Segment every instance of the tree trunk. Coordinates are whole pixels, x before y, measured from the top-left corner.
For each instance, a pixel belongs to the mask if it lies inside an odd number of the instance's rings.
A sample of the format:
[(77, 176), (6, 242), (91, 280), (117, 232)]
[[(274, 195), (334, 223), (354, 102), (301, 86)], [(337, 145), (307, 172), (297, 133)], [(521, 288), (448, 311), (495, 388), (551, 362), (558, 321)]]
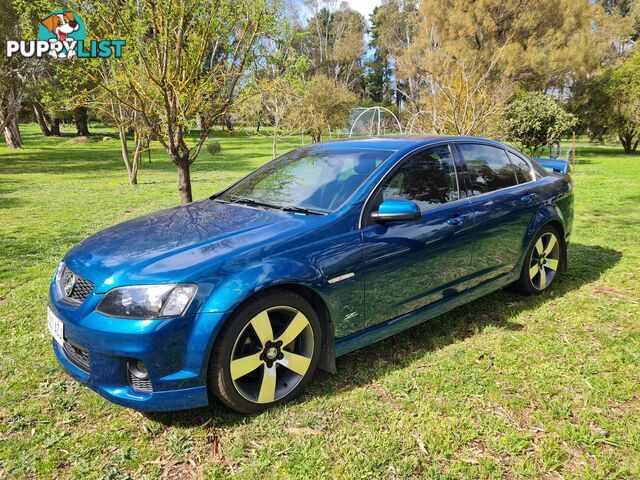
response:
[(50, 118), (51, 127), (50, 128), (50, 134), (53, 136), (61, 136), (60, 125), (60, 119), (53, 115)]
[(234, 132), (234, 127), (231, 121), (230, 116), (225, 114), (224, 117), (224, 124), (230, 134), (233, 134)]
[(47, 123), (46, 115), (42, 107), (39, 102), (35, 101), (33, 104), (33, 107), (36, 120), (44, 136), (50, 136), (51, 132)]
[(7, 148), (12, 149), (22, 148), (23, 145), (20, 133), (18, 124), (17, 117), (14, 116), (8, 121), (4, 131)]
[(625, 154), (630, 154), (630, 144), (629, 140), (626, 135), (622, 134), (619, 134), (619, 140), (623, 147)]
[(187, 159), (180, 159), (179, 161), (175, 162), (177, 166), (178, 170), (178, 188), (180, 193), (180, 197), (183, 204), (186, 204), (192, 202), (192, 193), (190, 177), (190, 165)]
[(77, 130), (77, 136), (89, 136), (90, 134), (88, 126), (88, 113), (86, 107), (80, 107), (75, 110), (74, 114), (74, 118)]
[(134, 137), (135, 141), (134, 140), (135, 145), (132, 164), (131, 169), (129, 173), (129, 185), (137, 185), (137, 175), (139, 167), (141, 163), (142, 155), (145, 144), (145, 138), (137, 132)]
[(137, 174), (140, 156), (140, 148), (139, 143), (136, 138), (136, 145), (133, 162), (131, 161), (128, 146), (127, 144), (126, 131), (124, 127), (120, 126), (118, 130), (121, 147), (121, 154), (127, 170), (128, 176), (128, 181), (130, 185), (137, 185)]

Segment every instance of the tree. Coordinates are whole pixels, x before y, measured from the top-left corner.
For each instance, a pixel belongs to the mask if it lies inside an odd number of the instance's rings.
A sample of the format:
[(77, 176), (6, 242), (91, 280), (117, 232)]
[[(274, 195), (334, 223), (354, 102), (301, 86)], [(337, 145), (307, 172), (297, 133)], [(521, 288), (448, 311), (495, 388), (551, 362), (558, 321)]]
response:
[(490, 136), (495, 132), (502, 109), (512, 95), (512, 83), (508, 79), (497, 77), (496, 66), (503, 51), (497, 51), (490, 66), (481, 66), (472, 61), (456, 61), (443, 55), (439, 57), (439, 62), (431, 66), (425, 66), (425, 73), (428, 80), (427, 86), (422, 89), (417, 100), (420, 111), (414, 115), (414, 123), (417, 119), (423, 130), (439, 134), (472, 135), (482, 134)]
[(375, 8), (372, 17), (372, 45), (376, 51), (376, 57), (385, 58), (387, 64), (402, 65), (395, 70), (395, 103), (398, 108), (402, 100), (407, 100), (411, 109), (415, 105), (411, 102), (417, 100), (419, 86), (422, 80), (414, 67), (416, 59), (412, 57), (415, 51), (411, 49), (416, 36), (419, 22), (416, 0), (384, 0), (381, 6)]
[(294, 124), (286, 121), (302, 95), (303, 81), (299, 72), (304, 70), (304, 59), (302, 58), (292, 66), (291, 70), (278, 77), (260, 80), (251, 86), (248, 100), (243, 103), (243, 112), (245, 117), (254, 117), (260, 124), (265, 123), (271, 125), (272, 149), (272, 155), (274, 159), (277, 155), (277, 146), (280, 140), (296, 128)]
[[(98, 85), (125, 107), (137, 113), (148, 131), (159, 141), (178, 170), (178, 189), (183, 203), (192, 202), (190, 166), (197, 158), (215, 122), (223, 117), (233, 103), (236, 87), (248, 64), (254, 56), (256, 43), (263, 33), (271, 27), (273, 19), (270, 3), (266, 0), (231, 2), (220, 0), (170, 0), (122, 1), (111, 0), (104, 2), (79, 3), (87, 28), (99, 38), (126, 38), (128, 42), (118, 65), (121, 88), (114, 89), (95, 73), (95, 67), (88, 67), (87, 72)], [(186, 137), (199, 114), (201, 121), (200, 133), (193, 142)], [(112, 18), (108, 23), (103, 18)]]
[(438, 88), (431, 81), (434, 72), (440, 73), (452, 66), (462, 66), (465, 71), (485, 72), (491, 67), (493, 79), (498, 82), (506, 80), (526, 90), (564, 89), (578, 79), (592, 74), (608, 56), (613, 55), (613, 46), (627, 38), (629, 25), (619, 16), (605, 14), (601, 6), (593, 3), (571, 0), (540, 0), (533, 5), (521, 0), (489, 0), (479, 1), (457, 0), (425, 0), (420, 2), (417, 32), (403, 56), (398, 57), (397, 74), (399, 78), (424, 78), (420, 89), (407, 92), (413, 102), (417, 93)]
[[(10, 59), (3, 54), (0, 57), (0, 129), (4, 134), (7, 147), (12, 149), (23, 147), (18, 122), (18, 117), (27, 80), (36, 68), (35, 62), (14, 55)], [(0, 9), (3, 13), (0, 17), (0, 38), (7, 39), (21, 38), (21, 31), (18, 15), (11, 0), (0, 0)]]
[(362, 15), (350, 8), (346, 2), (339, 3), (335, 0), (305, 0), (305, 4), (311, 12), (311, 16), (302, 30), (304, 34), (296, 44), (301, 52), (309, 61), (311, 74), (322, 74), (352, 87), (362, 76), (361, 59), (365, 50), (366, 21)]
[(541, 92), (526, 92), (517, 97), (507, 108), (505, 113), (508, 136), (509, 140), (517, 143), (532, 154), (536, 154), (544, 147), (552, 144), (559, 140), (561, 136), (569, 131), (576, 125), (578, 119), (572, 114), (567, 112), (551, 97)]
[(331, 130), (345, 126), (348, 122), (350, 110), (356, 103), (356, 97), (345, 85), (333, 79), (323, 75), (317, 75), (304, 84), (302, 97), (289, 116), (288, 121), (303, 131), (311, 135), (313, 142), (319, 142), (327, 129)]
[(605, 69), (598, 75), (581, 85), (572, 102), (573, 110), (578, 114), (592, 139), (602, 139), (607, 135), (615, 135), (623, 147), (626, 154), (632, 154), (636, 153), (640, 140), (640, 53), (636, 53), (629, 58), (621, 61)]
[[(121, 155), (127, 171), (129, 184), (135, 186), (138, 182), (138, 172), (144, 150), (149, 147), (150, 139), (149, 133), (141, 114), (136, 107), (138, 100), (133, 93), (125, 87), (126, 83), (121, 77), (122, 73), (117, 70), (117, 63), (113, 60), (99, 63), (96, 74), (100, 76), (103, 87), (98, 87), (88, 93), (89, 102), (110, 123), (116, 126), (121, 148)], [(129, 131), (133, 134), (133, 150), (129, 149), (128, 138)], [(133, 104), (133, 108), (128, 106)]]
[(292, 28), (291, 24), (285, 16), (282, 10), (275, 27), (260, 44), (257, 50), (256, 58), (250, 68), (245, 82), (246, 86), (243, 90), (245, 99), (242, 103), (239, 110), (244, 119), (257, 124), (257, 132), (262, 124), (271, 125), (272, 149), (272, 156), (276, 157), (278, 143), (282, 137), (292, 132), (294, 126), (286, 121), (291, 109), (301, 96), (303, 83), (303, 76), (308, 68), (307, 59), (299, 54), (293, 46), (299, 39), (301, 33)]
[(615, 136), (622, 145), (627, 154), (635, 153), (640, 143), (640, 53), (636, 53), (627, 59), (623, 59), (603, 70), (598, 74), (576, 84), (573, 89), (573, 95), (569, 103), (570, 109), (580, 118), (580, 126), (589, 136), (593, 140), (603, 141), (607, 136)]
[(626, 17), (629, 19), (632, 30), (631, 39), (636, 41), (640, 36), (640, 1), (636, 0), (598, 0), (607, 15), (617, 15), (622, 17)]
[(640, 140), (640, 54), (636, 54), (626, 61), (612, 67), (605, 71), (603, 81), (604, 95), (610, 106), (609, 114), (611, 125), (624, 149), (626, 154), (632, 154), (636, 153)]
[(364, 93), (373, 103), (383, 103), (390, 104), (393, 100), (391, 97), (391, 78), (390, 55), (386, 44), (381, 41), (382, 28), (386, 25), (380, 22), (379, 10), (383, 7), (375, 7), (371, 17), (371, 22), (372, 26), (370, 31), (371, 39), (368, 46), (373, 49), (373, 55), (369, 59), (365, 61)]

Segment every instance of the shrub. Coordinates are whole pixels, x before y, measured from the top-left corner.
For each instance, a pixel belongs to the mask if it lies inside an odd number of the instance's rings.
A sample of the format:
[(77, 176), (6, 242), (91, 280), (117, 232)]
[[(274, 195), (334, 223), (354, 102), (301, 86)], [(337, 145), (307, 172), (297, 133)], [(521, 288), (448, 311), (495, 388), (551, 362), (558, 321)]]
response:
[(220, 152), (221, 150), (221, 146), (219, 141), (215, 140), (208, 142), (206, 148), (209, 154), (214, 155)]
[(559, 140), (561, 136), (576, 125), (578, 119), (572, 114), (568, 113), (559, 105), (557, 101), (541, 92), (527, 92), (515, 99), (506, 109), (506, 123), (509, 140), (516, 143), (532, 154), (536, 154), (543, 148)]

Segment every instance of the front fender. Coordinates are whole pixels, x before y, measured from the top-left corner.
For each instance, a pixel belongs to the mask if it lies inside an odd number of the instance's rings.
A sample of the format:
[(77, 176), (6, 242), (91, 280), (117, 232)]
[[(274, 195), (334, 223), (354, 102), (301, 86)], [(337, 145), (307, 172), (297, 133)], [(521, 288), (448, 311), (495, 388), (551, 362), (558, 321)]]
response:
[[(209, 337), (206, 359), (210, 356), (211, 350), (222, 327), (234, 310), (243, 302), (257, 293), (271, 287), (288, 284), (293, 284), (307, 287), (317, 292), (317, 287), (324, 283), (321, 273), (314, 267), (299, 261), (278, 259), (254, 265), (234, 275), (228, 276), (214, 288), (208, 298), (201, 307), (201, 313), (205, 312), (209, 314), (217, 313), (222, 316)], [(323, 342), (323, 354), (320, 367), (330, 371), (335, 371), (335, 355), (333, 347), (333, 336), (327, 331), (327, 337)]]
[(208, 298), (201, 307), (201, 312), (228, 312), (233, 310), (245, 300), (260, 291), (281, 284), (295, 284), (305, 286), (314, 289), (324, 284), (322, 274), (313, 266), (299, 261), (287, 259), (275, 259), (251, 266), (236, 274), (225, 277), (221, 283), (214, 287)]

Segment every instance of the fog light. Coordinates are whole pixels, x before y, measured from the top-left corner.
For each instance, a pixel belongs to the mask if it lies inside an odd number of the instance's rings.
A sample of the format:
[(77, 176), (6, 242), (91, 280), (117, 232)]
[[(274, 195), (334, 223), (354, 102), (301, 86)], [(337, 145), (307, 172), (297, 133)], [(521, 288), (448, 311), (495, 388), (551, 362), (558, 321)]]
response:
[(130, 360), (128, 363), (128, 368), (131, 374), (136, 378), (142, 380), (148, 379), (148, 373), (146, 368), (143, 362), (139, 360)]
[(134, 359), (130, 359), (127, 363), (128, 379), (131, 386), (134, 390), (141, 392), (152, 392), (153, 390), (146, 367), (142, 361)]

